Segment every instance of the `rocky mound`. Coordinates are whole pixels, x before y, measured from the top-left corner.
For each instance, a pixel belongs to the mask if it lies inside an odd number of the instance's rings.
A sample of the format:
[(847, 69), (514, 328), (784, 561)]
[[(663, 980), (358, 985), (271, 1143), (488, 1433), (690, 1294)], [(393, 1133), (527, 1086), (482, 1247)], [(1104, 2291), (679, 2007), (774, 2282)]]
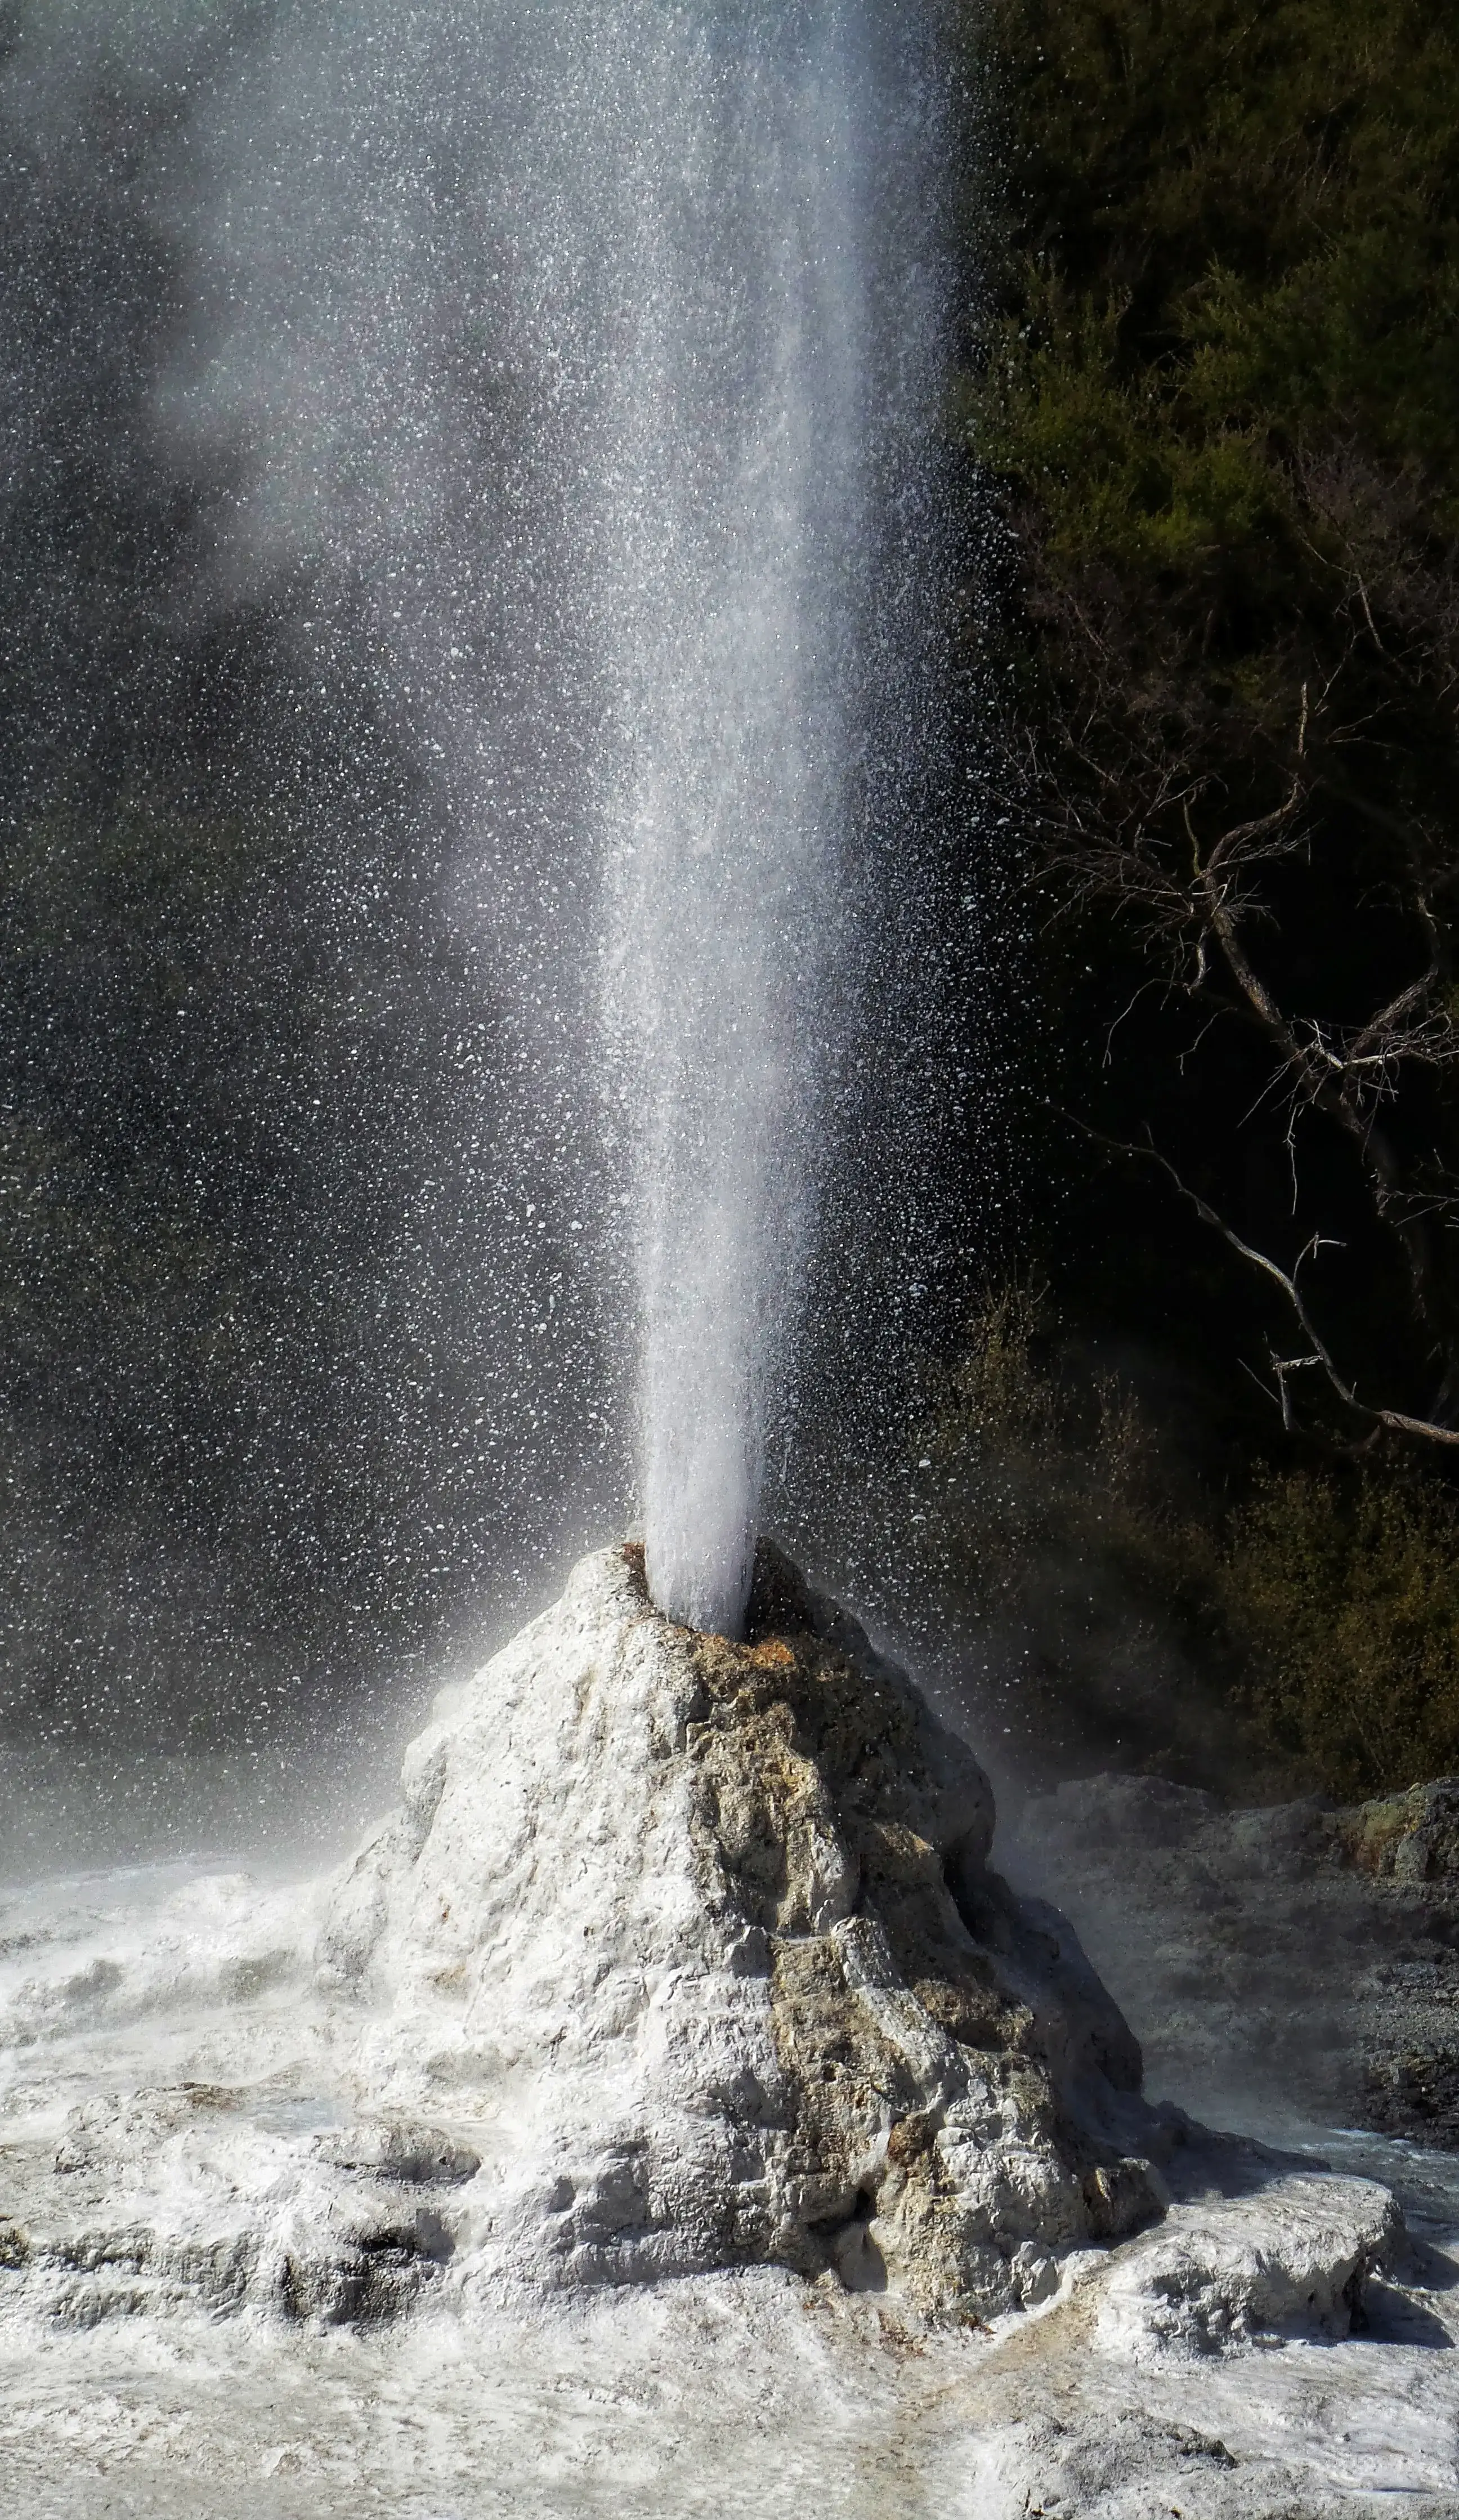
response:
[(1017, 1901), (989, 1867), (993, 1799), (977, 1761), (858, 1628), (763, 1546), (745, 1644), (672, 1627), (650, 1604), (633, 1549), (586, 1560), (562, 1597), (411, 1747), (403, 1807), (360, 1857), (332, 1901), (318, 1949), (330, 1988), (374, 2008), (354, 2069), (378, 2105), (510, 2121), (517, 2158), (506, 2164), (492, 2233), (516, 2272), (566, 2280), (626, 2279), (763, 2260), (989, 2314), (1050, 2289), (1058, 2253), (1122, 2234), (1162, 2209), (1152, 2151), (1171, 2135), (1139, 2102), (1139, 2051), (1065, 1921), (1047, 1907)]
[(905, 2311), (983, 2323), (1113, 2267), (1109, 2331), (1121, 2356), (1134, 2330), (1193, 2352), (1293, 2321), (1335, 2334), (1401, 2235), (1383, 2190), (1212, 2152), (1178, 2114), (1142, 2100), (1138, 2048), (1061, 1913), (1011, 1891), (990, 1865), (993, 1802), (977, 1760), (854, 1624), (763, 1548), (743, 1644), (674, 1627), (648, 1602), (639, 1554), (619, 1548), (584, 1560), (559, 1600), (466, 1685), (446, 1693), (406, 1757), (399, 1807), (338, 1876), (286, 1894), (212, 1875), (181, 1881), (146, 1910), (86, 1903), (0, 1939), (0, 2067), (9, 2122), (0, 2164), (0, 2302), (70, 2326), (195, 2306), (316, 2323), (377, 2323), (428, 2298), (472, 2307), (758, 2266), (899, 2297)]

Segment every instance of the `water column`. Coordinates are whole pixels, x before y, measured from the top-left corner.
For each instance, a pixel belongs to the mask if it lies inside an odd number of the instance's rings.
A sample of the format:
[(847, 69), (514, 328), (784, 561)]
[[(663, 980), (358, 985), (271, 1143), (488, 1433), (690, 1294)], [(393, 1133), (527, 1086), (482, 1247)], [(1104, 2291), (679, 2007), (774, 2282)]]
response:
[[(177, 441), (243, 484), (225, 507), (218, 564), (231, 591), (309, 590), (297, 635), (319, 695), (365, 686), (431, 793), (449, 913), (479, 976), (472, 1444), (499, 1463), (492, 1490), (503, 1533), (523, 1548), (602, 1526), (620, 1500), (582, 1492), (613, 1453), (624, 1384), (634, 1390), (636, 1483), (654, 1596), (677, 1619), (731, 1633), (742, 1623), (767, 1457), (793, 1374), (817, 1370), (803, 1289), (827, 1182), (848, 1228), (848, 1137), (872, 1149), (906, 1118), (885, 1088), (911, 892), (895, 851), (915, 821), (910, 667), (926, 604), (926, 492), (939, 319), (926, 241), (936, 228), (935, 0), (429, 0), (403, 12), (388, 0), (281, 1), (221, 79), (178, 172), (170, 215), (211, 309), (166, 397)], [(833, 1339), (858, 1337), (848, 1298)]]
[(608, 1010), (616, 1114), (630, 1169), (640, 1318), (639, 1456), (648, 1579), (658, 1605), (685, 1623), (736, 1635), (745, 1616), (768, 1420), (791, 1341), (819, 1164), (824, 1056), (851, 922), (845, 867), (864, 574), (867, 283), (862, 229), (866, 134), (857, 127), (862, 79), (855, 13), (823, 0), (799, 8), (750, 0), (738, 7), (634, 11), (639, 106), (608, 235), (615, 307), (608, 361), (599, 617), (615, 728), (616, 786), (610, 800)]

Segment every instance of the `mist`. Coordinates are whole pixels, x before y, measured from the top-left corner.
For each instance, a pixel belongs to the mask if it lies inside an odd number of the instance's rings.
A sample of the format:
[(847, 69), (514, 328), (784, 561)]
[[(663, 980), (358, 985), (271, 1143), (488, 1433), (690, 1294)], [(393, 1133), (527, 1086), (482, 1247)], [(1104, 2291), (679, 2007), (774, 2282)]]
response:
[[(6, 724), (19, 848), (45, 872), (17, 929), (9, 1061), (45, 1201), (69, 1200), (78, 1244), (130, 1228), (137, 1248), (93, 1271), (99, 1299), (16, 1396), (17, 1706), (62, 1734), (272, 1737), (457, 1666), (546, 1596), (583, 1544), (634, 1523), (649, 1490), (693, 1488), (669, 1422), (692, 1372), (691, 1419), (711, 1429), (702, 1491), (744, 1529), (756, 1510), (835, 1567), (826, 1469), (856, 1448), (873, 1483), (903, 1441), (909, 1368), (970, 1237), (948, 1192), (998, 1097), (971, 1083), (983, 901), (966, 892), (981, 797), (948, 808), (957, 709), (938, 594), (961, 561), (937, 468), (936, 393), (951, 306), (931, 159), (947, 105), (914, 33), (834, 17), (830, 68), (796, 22), (776, 36), (820, 137), (767, 125), (764, 162), (711, 267), (701, 220), (726, 184), (712, 146), (676, 207), (645, 204), (641, 159), (645, 111), (709, 134), (757, 13), (726, 12), (700, 99), (656, 13), (442, 10), (32, 11), (14, 18), (4, 100), (15, 234), (6, 303), (17, 472), (7, 519), (23, 629), (11, 642)], [(724, 574), (752, 508), (756, 376), (775, 381), (773, 328), (754, 348), (743, 318), (783, 229), (828, 217), (809, 332), (795, 315), (813, 492), (776, 601), (817, 612), (800, 731), (774, 770), (741, 680), (752, 579)], [(677, 320), (714, 342), (679, 472), (645, 421)], [(732, 1025), (735, 1004), (759, 1010), (758, 1101), (671, 1116), (688, 1072), (722, 1094), (727, 1065), (694, 1032)], [(730, 995), (687, 999), (684, 911), (724, 941)], [(718, 894), (685, 888), (695, 813), (722, 844)], [(156, 1235), (180, 1257), (165, 1304), (137, 1292)], [(692, 803), (685, 746), (719, 710), (719, 749)], [(685, 1152), (713, 1143), (727, 1161), (717, 1190)], [(952, 1154), (943, 1087), (959, 1081)], [(698, 613), (697, 652), (670, 636)]]

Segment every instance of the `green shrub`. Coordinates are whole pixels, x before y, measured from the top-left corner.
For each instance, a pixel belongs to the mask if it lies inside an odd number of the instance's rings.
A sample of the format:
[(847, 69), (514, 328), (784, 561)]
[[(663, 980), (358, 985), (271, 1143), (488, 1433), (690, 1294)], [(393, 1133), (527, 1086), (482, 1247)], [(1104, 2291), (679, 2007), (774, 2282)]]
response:
[(1087, 1569), (1095, 1561), (1120, 1561), (1125, 1589), (1169, 1595), (1176, 1579), (1179, 1530), (1167, 1464), (1150, 1419), (1117, 1376), (1088, 1366), (1074, 1353), (1041, 1281), (1025, 1279), (996, 1291), (968, 1319), (963, 1343), (940, 1396), (927, 1456), (940, 1476), (938, 1516), (951, 1563), (959, 1562), (965, 1600), (988, 1615), (999, 1600), (1047, 1583), (1055, 1559)]
[(1067, 1767), (1134, 1762), (1257, 1800), (1318, 1787), (1356, 1799), (1459, 1770), (1459, 1494), (1435, 1474), (1398, 1459), (1258, 1473), (1236, 1503), (1195, 1475), (1172, 1435), (1120, 1375), (1101, 1370), (1060, 1323), (1042, 1284), (1023, 1281), (995, 1293), (969, 1318), (958, 1357), (940, 1384), (922, 1443), (919, 1516), (911, 1538), (957, 1632), (995, 1641), (996, 1661), (1021, 1672), (1014, 1694), (1027, 1753)]
[(1230, 1520), (1220, 1563), (1219, 1594), (1231, 1634), (1247, 1649), (1241, 1694), (1262, 1735), (1274, 1748), (1300, 1757), (1334, 1793), (1357, 1797), (1459, 1770), (1459, 1497), (1414, 1472), (1367, 1465), (1347, 1478), (1299, 1470), (1268, 1479)]

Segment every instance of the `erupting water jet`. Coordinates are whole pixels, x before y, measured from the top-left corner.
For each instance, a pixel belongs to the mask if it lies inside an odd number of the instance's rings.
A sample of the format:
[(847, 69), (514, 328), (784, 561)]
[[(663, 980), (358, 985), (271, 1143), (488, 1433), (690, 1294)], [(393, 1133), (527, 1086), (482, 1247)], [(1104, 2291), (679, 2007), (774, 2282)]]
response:
[(621, 191), (594, 214), (609, 303), (622, 309), (605, 400), (598, 604), (607, 678), (618, 693), (609, 813), (608, 1034), (634, 1159), (635, 1255), (640, 1310), (639, 1477), (652, 1598), (682, 1624), (738, 1637), (750, 1586), (767, 1432), (797, 1329), (805, 1256), (827, 1134), (827, 1046), (843, 1029), (862, 917), (857, 860), (880, 546), (868, 510), (900, 489), (889, 448), (932, 375), (936, 325), (930, 302), (885, 290), (887, 241), (928, 215), (906, 115), (908, 61), (892, 68), (861, 10), (833, 0), (792, 11), (755, 1), (726, 13), (656, 13), (640, 23), (641, 117), (616, 163)]

